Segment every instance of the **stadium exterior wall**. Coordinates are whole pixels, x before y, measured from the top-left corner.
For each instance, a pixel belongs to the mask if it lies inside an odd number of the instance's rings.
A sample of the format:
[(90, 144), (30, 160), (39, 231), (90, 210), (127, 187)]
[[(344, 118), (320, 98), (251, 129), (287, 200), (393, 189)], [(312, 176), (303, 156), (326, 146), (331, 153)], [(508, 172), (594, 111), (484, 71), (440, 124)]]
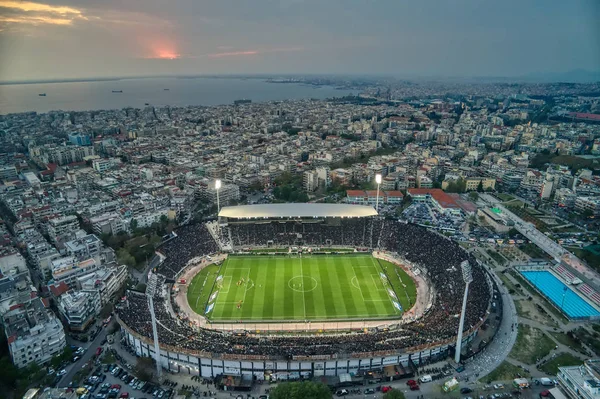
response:
[[(361, 370), (367, 371), (381, 369), (385, 366), (402, 365), (407, 368), (411, 359), (417, 365), (432, 359), (439, 359), (447, 357), (448, 349), (455, 345), (453, 341), (430, 346), (420, 350), (384, 356), (348, 357), (333, 359), (328, 356), (319, 356), (305, 357), (301, 360), (285, 360), (277, 359), (257, 360), (249, 355), (202, 355), (194, 355), (182, 349), (161, 347), (161, 363), (164, 369), (176, 373), (186, 373), (200, 376), (205, 378), (214, 377), (220, 374), (233, 375), (249, 375), (254, 376), (258, 379), (264, 379), (266, 374), (276, 375), (279, 379), (329, 375), (333, 376), (348, 373), (355, 373)], [(155, 358), (152, 340), (140, 336), (128, 328), (121, 320), (117, 318), (121, 328), (121, 335), (138, 356), (146, 356)], [(475, 337), (477, 330), (473, 330), (465, 338), (464, 345)]]

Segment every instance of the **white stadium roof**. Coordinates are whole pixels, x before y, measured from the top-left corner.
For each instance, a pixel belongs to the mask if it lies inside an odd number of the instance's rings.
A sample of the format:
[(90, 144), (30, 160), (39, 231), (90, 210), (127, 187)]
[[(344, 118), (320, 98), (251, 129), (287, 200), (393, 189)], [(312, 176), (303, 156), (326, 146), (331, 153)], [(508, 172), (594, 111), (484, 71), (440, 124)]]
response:
[(234, 218), (308, 218), (313, 217), (317, 218), (322, 217), (366, 217), (378, 215), (376, 210), (370, 206), (343, 204), (298, 203), (279, 203), (277, 204), (264, 204), (235, 206), (223, 207), (219, 213), (219, 217)]

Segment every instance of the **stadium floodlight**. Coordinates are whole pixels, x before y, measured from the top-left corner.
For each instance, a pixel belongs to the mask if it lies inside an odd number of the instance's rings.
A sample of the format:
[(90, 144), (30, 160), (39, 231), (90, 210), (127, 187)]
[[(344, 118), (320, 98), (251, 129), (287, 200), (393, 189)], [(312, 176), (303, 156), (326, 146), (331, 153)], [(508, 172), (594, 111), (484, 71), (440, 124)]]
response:
[(151, 316), (151, 320), (153, 333), (154, 347), (155, 360), (157, 369), (157, 379), (162, 382), (162, 369), (160, 359), (160, 351), (157, 328), (156, 319), (153, 303), (153, 298), (156, 293), (157, 289), (158, 282), (157, 275), (152, 272), (149, 277), (147, 282), (146, 295), (149, 303), (148, 303)]
[(375, 180), (377, 184), (376, 204), (376, 211), (378, 212), (379, 195), (380, 185), (382, 181), (382, 175), (380, 174), (376, 174), (375, 176)]
[(466, 309), (468, 293), (469, 284), (473, 281), (472, 273), (472, 269), (470, 263), (466, 260), (460, 263), (462, 274), (463, 280), (465, 283), (465, 288), (460, 319), (455, 353), (455, 361), (457, 364), (460, 362), (462, 339)]
[(217, 197), (217, 233), (219, 237), (219, 241), (220, 239), (220, 227), (219, 218), (220, 208), (219, 193), (221, 186), (221, 181), (220, 179), (216, 179), (215, 182), (215, 186)]

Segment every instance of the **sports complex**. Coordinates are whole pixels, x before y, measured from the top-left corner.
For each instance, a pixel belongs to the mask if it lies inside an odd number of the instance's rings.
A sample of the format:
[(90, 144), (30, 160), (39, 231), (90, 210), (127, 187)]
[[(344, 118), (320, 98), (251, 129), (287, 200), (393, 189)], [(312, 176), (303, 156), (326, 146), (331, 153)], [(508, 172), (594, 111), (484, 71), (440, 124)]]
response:
[(153, 327), (150, 321), (154, 316), (162, 366), (169, 370), (209, 377), (228, 375), (259, 379), (286, 379), (310, 376), (392, 372), (392, 377), (410, 374), (416, 365), (453, 355), (465, 287), (461, 267), (465, 262), (471, 265), (472, 279), (466, 304), (463, 344), (464, 355), (469, 357), (469, 342), (477, 336), (495, 310), (491, 299), (499, 293), (486, 270), (456, 243), (423, 227), (383, 218), (370, 206), (330, 204), (270, 204), (224, 207), (219, 213), (219, 221), (184, 226), (176, 230), (159, 248), (154, 259), (152, 290), (144, 294), (129, 291), (117, 308), (117, 318), (126, 341), (139, 356), (155, 356)]

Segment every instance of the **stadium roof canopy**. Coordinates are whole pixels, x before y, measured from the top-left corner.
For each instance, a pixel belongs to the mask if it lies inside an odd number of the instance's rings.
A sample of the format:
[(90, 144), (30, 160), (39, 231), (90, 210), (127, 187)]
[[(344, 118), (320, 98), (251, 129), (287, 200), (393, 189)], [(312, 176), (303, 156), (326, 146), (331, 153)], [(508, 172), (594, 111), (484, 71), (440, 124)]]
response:
[(373, 207), (369, 206), (342, 204), (293, 203), (282, 203), (280, 204), (268, 204), (248, 205), (223, 207), (219, 213), (219, 217), (234, 218), (297, 218), (350, 217), (366, 217), (378, 215)]

